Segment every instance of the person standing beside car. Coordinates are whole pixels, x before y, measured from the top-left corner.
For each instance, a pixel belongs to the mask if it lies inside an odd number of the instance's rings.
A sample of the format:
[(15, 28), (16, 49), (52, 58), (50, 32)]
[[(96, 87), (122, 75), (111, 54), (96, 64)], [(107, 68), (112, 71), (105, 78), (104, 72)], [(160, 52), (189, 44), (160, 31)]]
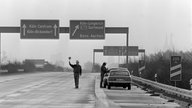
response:
[(101, 76), (100, 83), (100, 88), (102, 88), (103, 78), (104, 78), (104, 74), (107, 73), (106, 63), (104, 62), (101, 67), (101, 71), (100, 78)]

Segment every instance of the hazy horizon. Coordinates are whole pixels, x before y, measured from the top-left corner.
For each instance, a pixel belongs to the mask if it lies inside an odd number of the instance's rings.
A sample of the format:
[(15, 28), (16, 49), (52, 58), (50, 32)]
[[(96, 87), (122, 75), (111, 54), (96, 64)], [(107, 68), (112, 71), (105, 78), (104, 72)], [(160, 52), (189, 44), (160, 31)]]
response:
[[(69, 27), (69, 20), (105, 20), (106, 27), (129, 27), (129, 46), (139, 46), (139, 48), (146, 50), (146, 54), (151, 54), (173, 48), (178, 51), (191, 51), (192, 41), (192, 4), (191, 0), (109, 0), (40, 0), (1, 0), (0, 11), (2, 14), (0, 20), (0, 26), (20, 26), (20, 19), (58, 19), (60, 23), (60, 27)], [(68, 56), (72, 57), (73, 62), (78, 59), (82, 65), (88, 61), (92, 61), (93, 49), (102, 49), (104, 45), (119, 46), (126, 46), (126, 34), (106, 34), (105, 40), (69, 40), (69, 34), (60, 33), (60, 39), (56, 40), (34, 39), (20, 39), (20, 33), (1, 33), (1, 47), (2, 57), (4, 55), (8, 57), (7, 59), (12, 61), (16, 60), (21, 61), (25, 59), (45, 59), (50, 62), (63, 61), (67, 67), (68, 65)], [(124, 57), (105, 57), (100, 54), (96, 54), (96, 62), (101, 63), (104, 61), (111, 63), (123, 62)]]

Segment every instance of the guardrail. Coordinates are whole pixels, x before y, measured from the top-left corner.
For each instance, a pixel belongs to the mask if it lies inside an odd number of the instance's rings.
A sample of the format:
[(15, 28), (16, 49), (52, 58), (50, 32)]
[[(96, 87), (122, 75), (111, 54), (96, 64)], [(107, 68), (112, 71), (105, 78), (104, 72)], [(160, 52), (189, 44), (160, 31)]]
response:
[(188, 90), (175, 87), (168, 85), (163, 84), (149, 80), (134, 76), (132, 76), (132, 80), (135, 81), (139, 82), (143, 84), (145, 84), (160, 90), (168, 94), (174, 95), (178, 97), (192, 101), (192, 90)]

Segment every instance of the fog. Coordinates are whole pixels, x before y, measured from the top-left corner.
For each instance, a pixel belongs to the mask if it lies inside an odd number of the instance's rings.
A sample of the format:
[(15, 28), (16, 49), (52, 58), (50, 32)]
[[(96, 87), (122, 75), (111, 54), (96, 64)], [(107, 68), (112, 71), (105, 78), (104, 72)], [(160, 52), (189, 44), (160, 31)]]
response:
[[(0, 26), (20, 26), (20, 19), (58, 19), (60, 23), (60, 27), (69, 27), (69, 20), (105, 20), (106, 27), (129, 27), (129, 46), (137, 46), (146, 50), (146, 55), (173, 48), (179, 51), (190, 51), (192, 44), (192, 37), (191, 33), (192, 27), (192, 23), (191, 19), (192, 13), (192, 4), (191, 0), (109, 0), (41, 0), (1, 0), (0, 9), (1, 16), (0, 19)], [(78, 59), (82, 65), (88, 61), (92, 62), (93, 56), (93, 49), (102, 49), (104, 45), (113, 46), (122, 46), (126, 45), (126, 34), (106, 34), (105, 40), (69, 40), (69, 34), (65, 33), (60, 33), (59, 39), (54, 40), (48, 39), (20, 39), (20, 33), (1, 33), (1, 46), (2, 58), (6, 56), (9, 61), (21, 61), (25, 59), (45, 59), (51, 62), (64, 62), (65, 66), (68, 66), (68, 56), (72, 57), (72, 62)], [(96, 62), (100, 64), (105, 61), (111, 64), (116, 63), (124, 63), (124, 57), (105, 57), (101, 54), (96, 54)]]

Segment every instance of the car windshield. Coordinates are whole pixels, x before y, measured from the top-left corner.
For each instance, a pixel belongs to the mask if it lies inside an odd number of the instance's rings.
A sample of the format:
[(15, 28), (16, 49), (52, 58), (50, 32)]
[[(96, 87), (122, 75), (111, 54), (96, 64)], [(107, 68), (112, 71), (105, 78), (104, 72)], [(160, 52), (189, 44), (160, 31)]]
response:
[(114, 71), (113, 70), (115, 71), (116, 70), (128, 70), (125, 68), (112, 68), (108, 70)]
[(129, 76), (129, 73), (126, 71), (111, 71), (110, 75), (113, 76)]

